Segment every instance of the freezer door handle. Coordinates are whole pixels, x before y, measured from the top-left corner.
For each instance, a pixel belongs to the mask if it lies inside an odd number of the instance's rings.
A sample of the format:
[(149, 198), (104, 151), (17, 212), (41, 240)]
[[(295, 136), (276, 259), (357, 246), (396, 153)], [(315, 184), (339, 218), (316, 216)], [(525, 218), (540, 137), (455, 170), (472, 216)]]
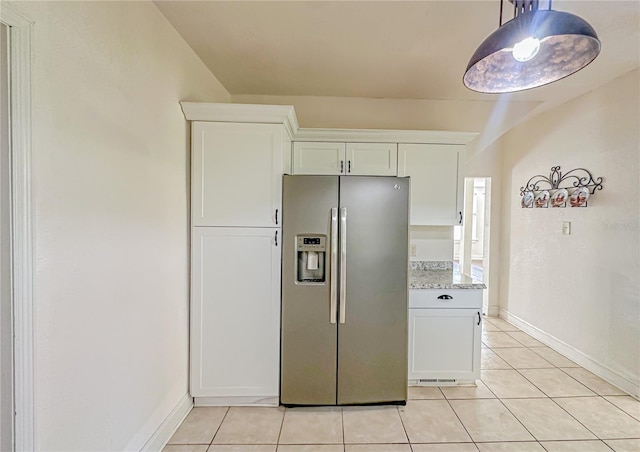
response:
[(337, 303), (338, 261), (338, 208), (331, 208), (331, 234), (330, 238), (331, 242), (330, 247), (331, 260), (330, 279), (330, 323), (335, 324), (337, 320)]
[(347, 209), (343, 206), (340, 210), (340, 319), (340, 323), (344, 324), (346, 320), (346, 274), (347, 244)]

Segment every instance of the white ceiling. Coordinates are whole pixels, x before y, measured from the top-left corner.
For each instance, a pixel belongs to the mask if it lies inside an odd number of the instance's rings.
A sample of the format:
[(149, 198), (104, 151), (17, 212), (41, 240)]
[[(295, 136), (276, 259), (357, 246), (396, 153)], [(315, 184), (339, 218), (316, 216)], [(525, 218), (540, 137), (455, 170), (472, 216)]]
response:
[[(475, 93), (463, 87), (462, 77), (469, 59), (477, 46), (498, 27), (499, 0), (454, 1), (311, 1), (257, 2), (235, 1), (156, 1), (158, 8), (232, 95), (321, 96), (468, 101), (496, 101), (498, 96)], [(529, 101), (557, 103), (577, 96), (629, 72), (640, 65), (640, 1), (584, 1), (558, 0), (553, 2), (554, 9), (580, 15), (592, 25), (602, 41), (602, 53), (592, 64), (576, 74), (553, 84), (508, 96), (508, 101)], [(505, 8), (505, 21), (513, 17), (509, 4)]]

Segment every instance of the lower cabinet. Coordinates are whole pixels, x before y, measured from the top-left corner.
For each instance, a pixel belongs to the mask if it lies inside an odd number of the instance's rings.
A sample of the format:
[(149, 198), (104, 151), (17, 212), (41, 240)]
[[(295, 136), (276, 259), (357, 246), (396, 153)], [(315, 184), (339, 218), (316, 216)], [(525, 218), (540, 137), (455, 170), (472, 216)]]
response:
[(279, 396), (279, 365), (281, 230), (274, 228), (250, 228), (194, 227), (192, 231), (191, 336), (191, 393), (197, 405), (258, 404), (277, 405)]
[(408, 377), (411, 383), (428, 383), (461, 382), (472, 381), (480, 378), (481, 346), (481, 307), (476, 309), (438, 308), (409, 308), (409, 366)]

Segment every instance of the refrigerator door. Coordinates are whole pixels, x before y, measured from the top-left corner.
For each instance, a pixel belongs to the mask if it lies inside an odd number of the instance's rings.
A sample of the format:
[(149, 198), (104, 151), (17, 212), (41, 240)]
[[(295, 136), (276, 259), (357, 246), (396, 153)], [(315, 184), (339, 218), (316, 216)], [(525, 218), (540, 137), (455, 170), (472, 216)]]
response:
[[(337, 265), (332, 264), (337, 258), (337, 238), (338, 176), (285, 176), (283, 180), (283, 242), (282, 295), (281, 370), (281, 403), (285, 405), (336, 405), (337, 327)], [(326, 235), (325, 282), (297, 283), (297, 235), (314, 235)], [(336, 218), (332, 223), (332, 209)], [(332, 224), (336, 233), (331, 235)], [(331, 252), (333, 247), (334, 259)]]
[(340, 317), (338, 325), (338, 404), (356, 404), (406, 401), (407, 396), (408, 252), (409, 178), (344, 176), (340, 178), (340, 204), (341, 234), (346, 233), (346, 249), (340, 250), (347, 265), (339, 271), (346, 278), (341, 281), (341, 291), (345, 294), (340, 300)]

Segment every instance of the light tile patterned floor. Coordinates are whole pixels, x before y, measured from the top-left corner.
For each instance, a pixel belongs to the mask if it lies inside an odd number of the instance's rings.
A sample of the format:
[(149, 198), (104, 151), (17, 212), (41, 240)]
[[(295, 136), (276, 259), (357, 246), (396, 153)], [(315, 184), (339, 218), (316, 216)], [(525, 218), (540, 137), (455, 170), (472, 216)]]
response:
[(501, 319), (487, 318), (483, 324), (482, 379), (476, 387), (409, 387), (409, 400), (406, 406), (299, 408), (207, 407), (193, 409), (165, 447), (164, 452), (439, 452), (503, 451), (596, 452), (602, 451), (640, 452), (640, 402), (633, 398)]

